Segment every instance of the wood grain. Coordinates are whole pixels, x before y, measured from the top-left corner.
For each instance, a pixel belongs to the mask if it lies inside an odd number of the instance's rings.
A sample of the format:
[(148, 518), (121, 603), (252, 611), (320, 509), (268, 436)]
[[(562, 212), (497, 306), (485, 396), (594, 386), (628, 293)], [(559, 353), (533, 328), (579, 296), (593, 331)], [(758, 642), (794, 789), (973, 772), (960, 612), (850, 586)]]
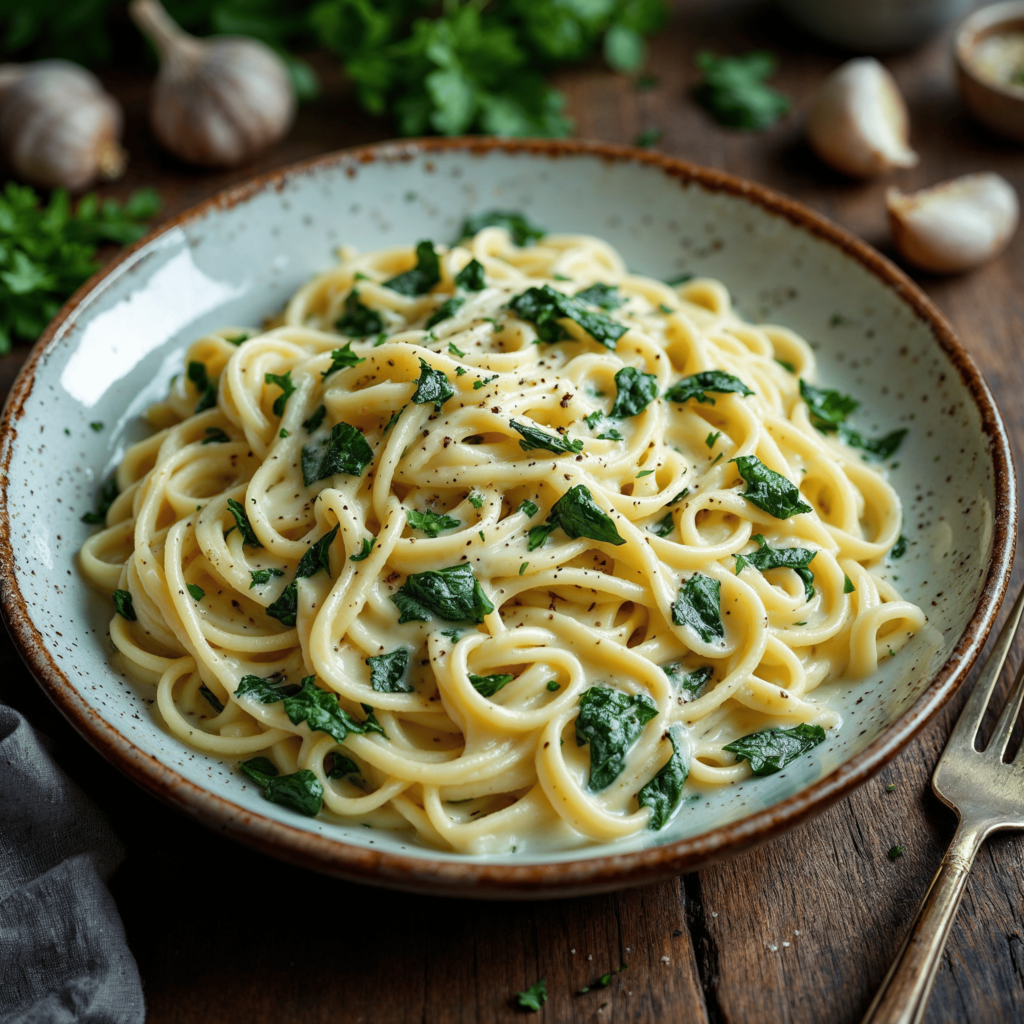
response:
[[(151, 1024), (363, 1021), (498, 1022), (524, 1018), (512, 995), (545, 976), (551, 997), (539, 1021), (858, 1022), (874, 993), (954, 830), (954, 817), (930, 792), (929, 777), (960, 701), (952, 705), (877, 778), (811, 823), (753, 852), (677, 881), (610, 896), (542, 903), (484, 904), (401, 895), (333, 882), (244, 850), (145, 798), (78, 739), (36, 689), (8, 643), (0, 651), (0, 698), (19, 707), (56, 740), (61, 761), (110, 815), (129, 852), (112, 884), (144, 979)], [(800, 199), (888, 251), (884, 192), (889, 183), (910, 189), (973, 170), (996, 169), (1024, 193), (1024, 154), (973, 125), (956, 97), (947, 38), (888, 61), (908, 99), (921, 165), (884, 182), (851, 183), (818, 164), (801, 139), (800, 116), (817, 81), (843, 58), (791, 30), (766, 2), (691, 0), (677, 4), (673, 23), (652, 47), (650, 63), (659, 87), (643, 93), (594, 64), (559, 75), (580, 135), (630, 144), (643, 129), (661, 128), (663, 151), (749, 177)], [(929, 1007), (928, 1022), (1021, 1020), (1024, 1012), (1024, 842), (1009, 835), (989, 841), (976, 864)], [(146, 80), (137, 68), (111, 72), (107, 83), (125, 101), (132, 163), (126, 178), (105, 193), (122, 196), (141, 184), (157, 184), (170, 215), (256, 172), (329, 150), (386, 137), (389, 127), (360, 113), (327, 62), (325, 95), (303, 111), (290, 138), (249, 167), (213, 175), (192, 171), (159, 152), (145, 131)], [(1024, 232), (1002, 259), (966, 277), (919, 280), (957, 327), (996, 392), (1019, 456), (1024, 439), (1024, 363), (1020, 351), (1024, 305)], [(750, 134), (719, 129), (688, 99), (695, 51), (741, 52), (768, 47), (781, 56), (776, 85), (794, 99), (794, 114), (766, 133)], [(8, 387), (25, 351), (0, 359), (0, 387)], [(580, 989), (624, 962), (607, 989), (578, 994)], [(905, 848), (894, 862), (886, 854), (894, 844)]]

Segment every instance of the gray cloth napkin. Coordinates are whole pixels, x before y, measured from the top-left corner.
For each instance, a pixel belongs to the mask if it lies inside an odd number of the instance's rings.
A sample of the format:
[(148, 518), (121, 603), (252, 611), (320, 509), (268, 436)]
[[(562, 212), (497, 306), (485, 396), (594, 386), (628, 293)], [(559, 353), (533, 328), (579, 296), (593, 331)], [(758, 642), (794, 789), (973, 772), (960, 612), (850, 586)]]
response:
[(140, 975), (127, 945), (120, 916), (105, 883), (124, 857), (124, 850), (102, 813), (57, 765), (22, 715), (0, 704), (0, 1023), (5, 1024), (143, 1024), (145, 1012)]

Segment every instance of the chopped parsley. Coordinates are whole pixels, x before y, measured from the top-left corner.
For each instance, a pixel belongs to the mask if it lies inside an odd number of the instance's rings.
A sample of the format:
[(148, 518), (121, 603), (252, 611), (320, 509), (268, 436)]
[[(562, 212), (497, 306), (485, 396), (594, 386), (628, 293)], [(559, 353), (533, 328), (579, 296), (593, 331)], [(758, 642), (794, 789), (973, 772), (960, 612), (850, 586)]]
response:
[(250, 570), (251, 579), (250, 590), (258, 586), (266, 585), (272, 578), (284, 576), (284, 572), (280, 569), (276, 568), (262, 568), (255, 570)]
[(409, 650), (404, 647), (400, 647), (391, 652), (366, 658), (365, 663), (370, 667), (372, 688), (376, 691), (390, 693), (406, 693), (413, 692), (413, 686), (404, 679), (409, 663)]
[(597, 306), (607, 311), (613, 310), (623, 305), (626, 300), (619, 294), (617, 286), (601, 283), (597, 283), (577, 293), (572, 297), (576, 300)]
[(572, 540), (582, 537), (615, 545), (625, 544), (625, 540), (619, 535), (613, 519), (595, 503), (591, 493), (584, 485), (580, 484), (569, 489), (552, 507), (546, 523), (529, 530), (528, 549), (532, 550), (543, 545), (550, 534), (559, 526)]
[(536, 1012), (540, 1011), (541, 1007), (547, 1000), (546, 978), (543, 978), (522, 992), (517, 992), (516, 997), (518, 1006)]
[(754, 775), (761, 776), (775, 773), (825, 740), (825, 731), (821, 726), (802, 724), (792, 728), (773, 728), (750, 734), (725, 745), (723, 749), (735, 754), (737, 760), (747, 760)]
[(644, 693), (628, 695), (618, 690), (607, 687), (594, 686), (581, 694), (575, 728), (578, 747), (590, 743), (591, 764), (588, 787), (593, 791), (600, 791), (611, 785), (624, 769), (628, 752), (648, 722), (659, 714), (652, 699)]
[(349, 424), (340, 421), (332, 429), (330, 435), (304, 445), (301, 450), (301, 464), (304, 482), (306, 486), (338, 474), (361, 476), (365, 468), (373, 459), (373, 451), (361, 433)]
[(133, 606), (133, 600), (130, 592), (122, 589), (116, 589), (112, 595), (116, 613), (128, 621), (137, 621), (137, 615)]
[(304, 768), (290, 775), (280, 776), (277, 767), (266, 757), (257, 757), (239, 764), (239, 770), (262, 787), (264, 796), (267, 800), (289, 808), (309, 817), (314, 817), (321, 811), (323, 798), (323, 786), (312, 771)]
[(421, 373), (418, 381), (418, 385), (412, 397), (412, 401), (417, 404), (434, 403), (434, 411), (439, 412), (446, 401), (453, 397), (454, 391), (446, 375), (442, 372), (433, 368), (424, 360), (420, 358)]
[(707, 682), (713, 677), (713, 670), (708, 666), (703, 666), (692, 672), (687, 672), (684, 665), (677, 663), (663, 666), (663, 670), (677, 691), (682, 691), (688, 700), (696, 699), (704, 692)]
[(548, 681), (546, 685), (546, 689), (551, 692), (555, 692), (561, 688), (561, 684), (556, 680), (553, 679)]
[(452, 296), (440, 305), (431, 315), (426, 322), (425, 326), (428, 330), (447, 319), (453, 316), (465, 303), (465, 298), (461, 296)]
[(465, 563), (436, 570), (431, 570), (409, 575), (401, 588), (391, 598), (400, 611), (399, 624), (411, 621), (428, 621), (433, 615), (450, 622), (482, 623), (486, 615), (494, 611), (494, 607), (476, 578), (470, 565)]
[(673, 624), (691, 627), (704, 643), (710, 644), (717, 640), (724, 640), (725, 632), (720, 613), (720, 582), (696, 571), (681, 587), (671, 608)]
[(517, 508), (517, 510), (525, 513), (529, 517), (533, 517), (539, 511), (539, 507), (533, 502), (528, 499), (524, 499)]
[(384, 285), (401, 294), (408, 296), (420, 295), (430, 291), (441, 279), (439, 258), (430, 241), (420, 241), (416, 247), (417, 264), (414, 268), (384, 282)]
[(708, 396), (707, 392), (724, 393), (737, 393), (745, 397), (755, 393), (737, 377), (724, 371), (711, 370), (700, 372), (682, 379), (668, 389), (663, 396), (669, 402), (682, 403), (694, 398), (700, 403), (715, 405), (715, 399)]
[(370, 554), (377, 538), (375, 537), (363, 538), (361, 544), (362, 544), (361, 551), (350, 556), (350, 561), (361, 561), (366, 559)]
[(723, 126), (745, 130), (759, 130), (769, 127), (790, 111), (791, 103), (787, 97), (765, 84), (765, 80), (773, 74), (776, 68), (776, 59), (770, 52), (754, 51), (736, 57), (717, 57), (712, 52), (703, 51), (696, 54), (696, 64), (703, 77), (701, 82), (694, 91), (694, 99)]
[(335, 349), (331, 353), (332, 361), (329, 367), (321, 374), (322, 380), (338, 370), (355, 366), (360, 364), (365, 361), (365, 357), (360, 357), (352, 351), (351, 347), (352, 343), (348, 342), (343, 348)]
[(326, 415), (326, 406), (321, 404), (308, 419), (303, 422), (302, 426), (310, 434), (314, 433), (321, 425)]
[(226, 443), (231, 440), (229, 436), (223, 429), (216, 427), (209, 427), (205, 429), (206, 438), (200, 443), (203, 445), (214, 443)]
[(533, 287), (512, 299), (508, 306), (521, 319), (533, 323), (542, 342), (558, 342), (571, 337), (559, 322), (559, 317), (573, 320), (596, 341), (613, 350), (619, 338), (628, 331), (628, 327), (605, 315), (588, 309), (585, 303), (556, 290), (548, 285)]
[(722, 434), (721, 430), (717, 432), (709, 432), (709, 433), (705, 440), (706, 445), (710, 450), (714, 447), (718, 439)]
[(475, 492), (471, 492), (467, 497), (468, 500), (474, 508), (479, 509), (482, 507), (484, 501), (483, 496)]
[(539, 449), (549, 451), (556, 454), (571, 453), (579, 453), (583, 448), (583, 440), (573, 439), (567, 435), (552, 435), (530, 424), (523, 423), (512, 419), (509, 424), (524, 438), (519, 442), (522, 450), (527, 452)]
[(689, 763), (685, 751), (681, 750), (674, 734), (670, 729), (666, 735), (672, 746), (672, 753), (669, 759), (650, 781), (640, 789), (637, 799), (640, 807), (649, 807), (651, 811), (648, 827), (652, 830), (660, 830), (666, 824), (682, 801), (682, 791), (689, 773)]
[(623, 367), (614, 376), (617, 392), (610, 416), (614, 418), (625, 418), (637, 415), (645, 409), (651, 401), (657, 397), (657, 379), (655, 375), (642, 372), (632, 367)]
[(357, 290), (353, 289), (347, 297), (344, 304), (344, 313), (335, 323), (336, 330), (351, 337), (364, 338), (383, 331), (385, 326), (384, 321), (380, 313), (365, 306), (361, 301)]
[(441, 531), (453, 529), (462, 525), (460, 521), (446, 514), (440, 514), (430, 511), (421, 512), (409, 509), (406, 513), (408, 524), (414, 529), (420, 529), (431, 538), (436, 538)]
[(473, 382), (473, 389), (477, 390), (481, 389), (498, 378), (498, 374), (477, 380)]
[(193, 360), (187, 364), (187, 377), (194, 386), (199, 394), (199, 399), (193, 413), (197, 414), (214, 407), (217, 403), (217, 382), (210, 380), (204, 363)]
[(273, 414), (279, 416), (283, 415), (287, 400), (296, 389), (291, 379), (289, 370), (285, 374), (281, 375), (270, 373), (265, 373), (264, 380), (267, 384), (276, 385), (282, 389), (282, 394), (275, 399), (272, 408)]
[(466, 353), (458, 348), (455, 344), (450, 342), (448, 345), (448, 354), (458, 357), (465, 357)]
[(523, 214), (515, 211), (492, 210), (467, 217), (462, 226), (460, 239), (472, 237), (485, 228), (490, 227), (498, 227), (505, 228), (511, 236), (514, 244), (521, 247), (531, 244), (545, 237), (547, 231), (530, 223)]
[(243, 506), (237, 500), (228, 498), (227, 506), (235, 521), (238, 529), (243, 539), (243, 545), (260, 548), (264, 547), (257, 537), (253, 529)]
[(755, 456), (740, 456), (729, 461), (736, 464), (740, 475), (747, 484), (747, 488), (743, 495), (746, 500), (778, 519), (786, 519), (794, 515), (812, 512), (811, 506), (801, 500), (798, 488), (784, 476), (768, 468)]

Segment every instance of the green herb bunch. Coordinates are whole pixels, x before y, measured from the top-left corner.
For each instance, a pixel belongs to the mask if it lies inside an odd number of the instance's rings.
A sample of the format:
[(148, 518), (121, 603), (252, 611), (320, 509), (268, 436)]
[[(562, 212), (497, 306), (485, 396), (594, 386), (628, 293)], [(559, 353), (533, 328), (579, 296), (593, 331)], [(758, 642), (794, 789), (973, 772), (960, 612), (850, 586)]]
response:
[(159, 211), (160, 199), (153, 189), (139, 190), (124, 205), (109, 198), (101, 203), (93, 193), (83, 197), (73, 211), (66, 191), (55, 190), (44, 207), (33, 189), (8, 182), (0, 196), (0, 353), (9, 352), (13, 341), (34, 342), (67, 297), (100, 266), (95, 260), (97, 245), (105, 241), (125, 245), (138, 239), (146, 231), (146, 223)]

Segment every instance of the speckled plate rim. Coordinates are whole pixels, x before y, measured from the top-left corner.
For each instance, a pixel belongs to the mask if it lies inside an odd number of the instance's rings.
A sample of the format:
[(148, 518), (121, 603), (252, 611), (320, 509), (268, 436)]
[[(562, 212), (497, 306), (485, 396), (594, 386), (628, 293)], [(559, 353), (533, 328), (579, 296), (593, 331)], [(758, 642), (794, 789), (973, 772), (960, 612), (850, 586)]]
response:
[[(428, 139), (391, 142), (339, 151), (270, 172), (223, 191), (165, 223), (116, 258), (75, 292), (39, 339), (14, 384), (0, 419), (0, 609), (14, 642), (43, 689), (84, 738), (125, 774), (161, 799), (218, 832), (268, 854), (343, 879), (420, 892), (482, 898), (516, 898), (570, 896), (643, 884), (687, 872), (765, 841), (820, 812), (865, 781), (904, 748), (963, 682), (986, 642), (1008, 584), (1017, 534), (1017, 483), (1009, 439), (995, 401), (978, 368), (943, 315), (910, 279), (877, 251), (822, 216), (788, 198), (734, 176), (657, 153), (597, 142), (479, 138)], [(984, 584), (973, 614), (953, 652), (921, 696), (869, 746), (829, 774), (780, 803), (699, 835), (640, 851), (545, 864), (467, 863), (453, 859), (437, 860), (367, 849), (298, 829), (251, 812), (182, 778), (175, 770), (142, 751), (90, 708), (55, 660), (33, 622), (16, 577), (8, 505), (8, 471), (17, 440), (17, 426), (32, 392), (36, 371), (61, 328), (72, 324), (84, 300), (139, 249), (164, 233), (216, 209), (227, 209), (268, 188), (281, 189), (291, 180), (337, 165), (354, 175), (361, 165), (409, 160), (454, 151), (473, 156), (501, 153), (531, 157), (593, 157), (612, 162), (646, 164), (681, 182), (739, 196), (830, 243), (861, 264), (915, 312), (953, 363), (978, 409), (992, 460), (995, 497), (992, 551)]]

